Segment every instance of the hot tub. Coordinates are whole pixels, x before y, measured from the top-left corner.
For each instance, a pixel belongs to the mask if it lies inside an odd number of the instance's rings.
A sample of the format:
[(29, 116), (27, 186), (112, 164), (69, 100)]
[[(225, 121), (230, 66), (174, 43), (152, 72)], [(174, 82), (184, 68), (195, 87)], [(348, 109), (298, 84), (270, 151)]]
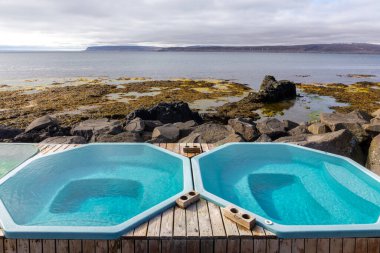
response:
[(150, 144), (90, 144), (69, 150), (33, 158), (12, 171), (0, 181), (0, 221), (7, 237), (14, 238), (114, 239), (120, 236), (129, 229), (134, 227), (175, 203), (175, 199), (184, 193), (192, 189), (190, 163), (188, 159)]
[(269, 230), (284, 238), (341, 237), (355, 237), (380, 236), (380, 230), (379, 218), (380, 212), (380, 188), (379, 177), (353, 161), (347, 158), (311, 149), (289, 144), (251, 143), (241, 143), (237, 144), (227, 144), (192, 159), (195, 188), (204, 197), (223, 206), (233, 205), (256, 217), (259, 224)]

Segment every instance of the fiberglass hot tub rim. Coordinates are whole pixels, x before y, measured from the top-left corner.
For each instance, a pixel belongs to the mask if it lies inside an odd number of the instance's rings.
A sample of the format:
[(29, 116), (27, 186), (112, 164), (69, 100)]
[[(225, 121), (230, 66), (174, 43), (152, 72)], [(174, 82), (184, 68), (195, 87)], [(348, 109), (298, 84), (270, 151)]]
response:
[(55, 156), (61, 153), (71, 152), (76, 150), (85, 148), (91, 146), (145, 146), (166, 153), (179, 159), (182, 161), (183, 185), (182, 191), (149, 208), (133, 217), (117, 225), (103, 226), (42, 226), (44, 225), (33, 226), (19, 225), (15, 223), (1, 199), (0, 200), (0, 224), (6, 238), (27, 239), (116, 239), (124, 235), (125, 233), (161, 213), (167, 209), (175, 205), (175, 200), (189, 191), (193, 190), (193, 185), (190, 159), (155, 145), (147, 143), (89, 143), (69, 149), (47, 154), (39, 154), (29, 159), (0, 179), (0, 186), (8, 179), (16, 175), (21, 170), (34, 161), (44, 157)]
[(207, 199), (207, 200), (223, 207), (230, 206), (235, 206), (244, 212), (251, 215), (256, 218), (256, 224), (272, 232), (279, 238), (331, 238), (354, 237), (378, 237), (380, 234), (380, 216), (375, 223), (367, 224), (353, 224), (331, 225), (285, 225), (274, 222), (251, 211), (249, 211), (206, 190), (203, 184), (199, 162), (204, 157), (227, 147), (234, 146), (246, 146), (250, 145), (263, 146), (286, 146), (300, 149), (342, 159), (354, 166), (362, 172), (376, 181), (380, 184), (380, 176), (374, 173), (351, 159), (340, 155), (288, 143), (239, 143), (228, 143), (217, 147), (208, 152), (203, 153), (192, 158), (191, 163), (193, 175), (194, 186), (195, 190), (199, 192), (203, 198)]

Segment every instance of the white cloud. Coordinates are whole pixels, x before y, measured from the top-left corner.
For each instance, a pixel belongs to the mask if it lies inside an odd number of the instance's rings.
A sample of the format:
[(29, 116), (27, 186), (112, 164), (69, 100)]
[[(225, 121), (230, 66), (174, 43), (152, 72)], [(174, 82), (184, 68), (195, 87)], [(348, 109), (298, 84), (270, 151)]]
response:
[(363, 42), (380, 43), (380, 15), (380, 2), (376, 0), (236, 0), (124, 0), (101, 1), (97, 0), (33, 0), (0, 0), (0, 45), (27, 46), (42, 46), (58, 48), (82, 48), (89, 45), (110, 44), (130, 44), (189, 45), (193, 44), (248, 45), (321, 43), (342, 42)]

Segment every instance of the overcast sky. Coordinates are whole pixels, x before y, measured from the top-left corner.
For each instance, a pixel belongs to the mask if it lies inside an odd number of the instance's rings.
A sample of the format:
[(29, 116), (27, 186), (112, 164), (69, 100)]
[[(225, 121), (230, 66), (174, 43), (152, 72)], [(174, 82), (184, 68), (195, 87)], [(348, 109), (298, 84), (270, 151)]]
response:
[(357, 42), (380, 43), (380, 0), (212, 0), (76, 0), (0, 0), (0, 47), (8, 46), (19, 47), (43, 47), (79, 49), (92, 45), (124, 45), (128, 44), (159, 45), (265, 45), (346, 42)]

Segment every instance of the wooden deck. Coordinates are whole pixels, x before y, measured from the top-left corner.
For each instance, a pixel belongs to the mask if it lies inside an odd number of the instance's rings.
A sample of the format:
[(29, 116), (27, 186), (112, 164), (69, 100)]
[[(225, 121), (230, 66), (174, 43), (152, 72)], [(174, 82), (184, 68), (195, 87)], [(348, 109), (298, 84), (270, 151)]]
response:
[[(252, 231), (246, 229), (223, 217), (219, 206), (202, 199), (197, 203), (192, 205), (185, 210), (175, 207), (169, 209), (145, 223), (127, 233), (121, 238), (117, 240), (44, 240), (12, 239), (0, 238), (0, 252), (58, 252), (89, 252), (105, 252), (132, 253), (147, 252), (151, 253), (182, 252), (194, 253), (203, 252), (250, 252), (267, 253), (282, 252), (286, 253), (297, 252), (313, 253), (320, 252), (342, 253), (346, 252), (351, 253), (380, 253), (380, 238), (358, 238), (280, 239), (270, 232), (257, 225)], [(41, 154), (45, 154), (73, 148), (78, 145), (40, 145)], [(164, 143), (156, 145), (186, 156), (191, 156), (191, 154), (184, 154), (182, 149), (186, 144), (175, 144)], [(202, 153), (213, 148), (211, 144), (190, 144), (201, 148)]]

